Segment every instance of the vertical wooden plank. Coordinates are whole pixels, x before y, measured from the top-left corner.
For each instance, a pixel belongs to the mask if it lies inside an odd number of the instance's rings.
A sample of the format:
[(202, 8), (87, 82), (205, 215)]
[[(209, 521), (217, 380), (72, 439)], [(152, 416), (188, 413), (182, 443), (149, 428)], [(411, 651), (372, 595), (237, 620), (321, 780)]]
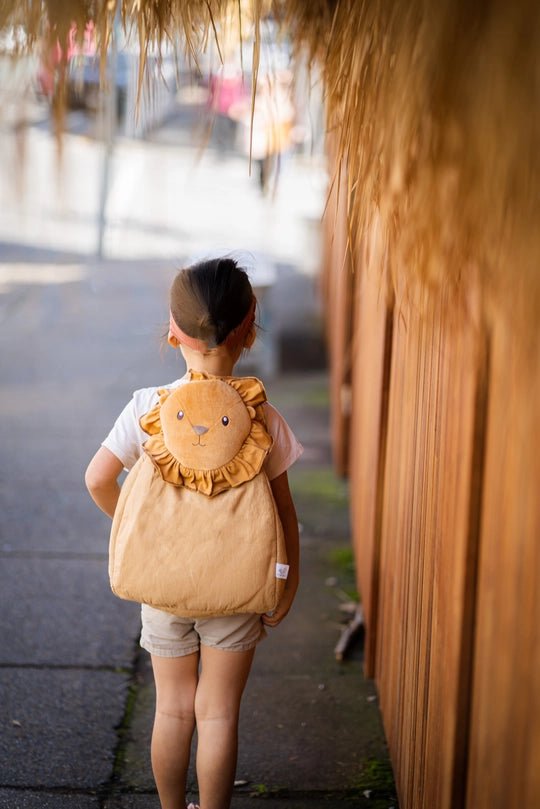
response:
[(376, 214), (373, 219), (371, 229), (358, 258), (355, 276), (354, 327), (352, 360), (351, 458), (350, 478), (352, 529), (359, 591), (361, 595), (366, 625), (365, 650), (365, 674), (373, 678), (375, 670), (375, 641), (377, 633), (380, 535), (381, 531), (382, 487), (386, 449), (388, 394), (390, 371), (393, 318), (392, 303), (385, 270), (386, 257), (378, 218)]
[(378, 683), (385, 726), (394, 765), (398, 787), (402, 796), (404, 787), (403, 760), (407, 760), (406, 753), (402, 758), (401, 707), (403, 703), (403, 661), (406, 650), (405, 626), (401, 618), (406, 597), (404, 559), (408, 553), (408, 534), (401, 529), (406, 520), (410, 500), (407, 496), (410, 471), (408, 464), (411, 437), (408, 390), (406, 370), (411, 368), (410, 346), (407, 340), (408, 314), (403, 302), (398, 299), (395, 307), (392, 346), (392, 362), (388, 411), (388, 432), (381, 532), (379, 602), (379, 616), (376, 649), (375, 674)]
[(463, 740), (458, 736), (468, 721), (461, 691), (469, 688), (470, 663), (470, 622), (474, 620), (474, 583), (467, 575), (471, 542), (476, 541), (470, 530), (471, 484), (475, 442), (476, 395), (481, 359), (479, 329), (454, 301), (433, 300), (428, 311), (410, 296), (396, 307), (390, 393), (386, 473), (384, 481), (380, 576), (380, 617), (376, 648), (376, 675), (381, 697), (381, 706), (395, 770), (402, 808), (454, 809), (456, 768), (460, 766), (457, 752)]
[(399, 711), (400, 717), (400, 768), (404, 776), (405, 802), (413, 807), (416, 761), (417, 705), (418, 651), (417, 638), (420, 628), (418, 609), (420, 567), (421, 563), (422, 537), (419, 531), (422, 502), (422, 466), (425, 459), (424, 446), (426, 435), (422, 429), (425, 353), (421, 350), (425, 324), (417, 318), (410, 307), (411, 315), (408, 319), (408, 332), (407, 339), (411, 348), (409, 365), (405, 367), (407, 420), (411, 428), (409, 451), (406, 467), (408, 468), (406, 520), (400, 525), (400, 534), (406, 536), (407, 553), (400, 558), (401, 572), (405, 584), (402, 608), (399, 618), (403, 625), (404, 651), (400, 665), (402, 684), (402, 698)]
[[(430, 681), (437, 662), (431, 654), (431, 638), (433, 603), (433, 575), (435, 526), (437, 522), (438, 490), (440, 471), (438, 445), (440, 434), (441, 409), (440, 405), (441, 335), (443, 330), (442, 315), (439, 305), (424, 325), (421, 336), (421, 351), (424, 361), (421, 371), (420, 427), (417, 454), (420, 478), (418, 518), (416, 530), (419, 547), (419, 565), (415, 612), (415, 645), (411, 671), (413, 679), (415, 715), (412, 723), (415, 729), (413, 750), (414, 764), (411, 793), (413, 805), (427, 806), (426, 798), (431, 772), (432, 755), (426, 748), (428, 721), (427, 705), (430, 691)], [(426, 774), (426, 762), (429, 756), (430, 772)]]
[(350, 247), (348, 241), (347, 208), (347, 186), (345, 169), (341, 168), (339, 182), (335, 183), (330, 195), (325, 215), (325, 255), (328, 263), (324, 271), (324, 292), (326, 300), (326, 309), (327, 339), (330, 361), (330, 391), (332, 448), (335, 468), (338, 474), (344, 475), (348, 472), (349, 452), (351, 393), (352, 300), (352, 273)]
[[(470, 404), (474, 410), (474, 422), (453, 419), (455, 433), (450, 448), (459, 446), (463, 432), (470, 429), (471, 436), (465, 435), (465, 446), (471, 446), (471, 458), (464, 458), (462, 453), (449, 457), (455, 478), (454, 489), (458, 494), (457, 508), (446, 517), (447, 521), (467, 515), (468, 527), (462, 526), (460, 531), (467, 532), (468, 539), (463, 564), (463, 579), (460, 583), (459, 608), (457, 613), (451, 599), (452, 614), (449, 620), (461, 623), (461, 632), (455, 641), (459, 642), (457, 682), (458, 688), (455, 708), (442, 717), (445, 724), (454, 723), (454, 747), (445, 751), (448, 761), (453, 760), (453, 781), (445, 787), (452, 792), (449, 798), (451, 806), (465, 806), (471, 717), (471, 702), (478, 585), (478, 561), (480, 545), (480, 523), (485, 457), (489, 359), (486, 329), (477, 330), (470, 335), (477, 343), (478, 364), (474, 384), (470, 374), (461, 376), (458, 381), (460, 397), (456, 404), (456, 411), (463, 400), (463, 385), (469, 392)], [(470, 349), (469, 340), (464, 340), (463, 330), (460, 335), (454, 359), (461, 367), (466, 368)], [(463, 463), (471, 473), (463, 478), (468, 481), (468, 491), (459, 486), (464, 470)], [(442, 566), (435, 572), (442, 577), (443, 571)], [(453, 508), (454, 504), (444, 501), (448, 508)], [(435, 641), (442, 642), (437, 635)], [(475, 308), (471, 300), (470, 307)], [(443, 708), (448, 708), (443, 701)]]
[(467, 797), (467, 809), (517, 809), (540, 806), (540, 589), (540, 451), (539, 428), (540, 402), (540, 366), (538, 354), (532, 354), (531, 346), (520, 345), (502, 316), (495, 321), (490, 348), (489, 401), (480, 549), (471, 731)]
[(466, 695), (470, 692), (472, 641), (476, 579), (473, 571), (479, 534), (471, 524), (471, 510), (477, 506), (472, 494), (475, 465), (483, 447), (482, 427), (483, 423), (481, 385), (485, 358), (482, 349), (482, 332), (459, 307), (449, 307), (443, 302), (435, 318), (436, 328), (431, 350), (438, 363), (430, 372), (432, 390), (430, 428), (432, 444), (427, 453), (432, 459), (429, 488), (425, 499), (426, 519), (422, 532), (426, 543), (425, 593), (427, 600), (423, 611), (424, 639), (421, 646), (425, 653), (426, 677), (420, 679), (423, 697), (420, 716), (423, 724), (420, 743), (422, 772), (417, 779), (417, 799), (422, 807), (437, 806), (446, 807), (463, 806), (463, 797), (455, 787), (464, 782), (464, 761), (462, 753), (465, 749), (469, 717)]

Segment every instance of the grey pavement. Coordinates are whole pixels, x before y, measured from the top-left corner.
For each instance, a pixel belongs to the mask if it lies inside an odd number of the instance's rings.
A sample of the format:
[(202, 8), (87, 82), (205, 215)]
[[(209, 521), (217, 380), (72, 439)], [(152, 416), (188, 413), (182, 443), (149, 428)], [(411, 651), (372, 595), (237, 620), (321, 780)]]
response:
[[(149, 744), (154, 698), (148, 655), (138, 647), (139, 607), (115, 598), (110, 592), (107, 575), (108, 521), (92, 504), (83, 486), (84, 468), (134, 388), (163, 383), (184, 373), (176, 355), (162, 343), (167, 321), (166, 293), (181, 251), (168, 258), (166, 247), (124, 259), (113, 254), (105, 261), (94, 261), (83, 238), (80, 251), (67, 219), (41, 209), (37, 218), (0, 217), (0, 448), (0, 638), (0, 809), (159, 809), (150, 767)], [(363, 678), (361, 638), (344, 664), (335, 662), (333, 649), (343, 626), (342, 604), (354, 597), (354, 574), (351, 566), (346, 485), (334, 477), (330, 463), (327, 385), (312, 274), (301, 263), (305, 245), (295, 248), (292, 229), (281, 249), (274, 252), (277, 276), (267, 304), (279, 337), (280, 368), (305, 368), (293, 374), (280, 373), (266, 383), (270, 398), (282, 410), (305, 447), (305, 454), (290, 474), (302, 528), (302, 584), (292, 613), (259, 647), (242, 708), (238, 770), (233, 809), (318, 809), (322, 807), (397, 807), (374, 685)], [(190, 799), (197, 797), (193, 768), (189, 776)], [(31, 228), (41, 217), (45, 223), (42, 236)], [(127, 244), (134, 222), (120, 236)], [(41, 142), (34, 158), (42, 159)]]

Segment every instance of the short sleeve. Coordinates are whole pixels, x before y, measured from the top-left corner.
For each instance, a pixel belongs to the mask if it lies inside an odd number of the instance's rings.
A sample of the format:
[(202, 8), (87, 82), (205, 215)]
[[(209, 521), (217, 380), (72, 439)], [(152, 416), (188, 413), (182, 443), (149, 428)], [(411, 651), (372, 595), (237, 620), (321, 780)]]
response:
[(127, 470), (132, 468), (140, 456), (142, 449), (142, 443), (148, 438), (142, 430), (139, 424), (135, 400), (133, 397), (124, 408), (116, 420), (113, 427), (101, 445), (111, 451), (122, 463)]
[(303, 452), (303, 448), (284, 418), (277, 409), (267, 402), (264, 406), (268, 431), (273, 439), (273, 445), (265, 461), (264, 466), (268, 479), (272, 480), (287, 471)]
[[(158, 403), (157, 387), (136, 390), (133, 394), (132, 398), (124, 408), (118, 417), (111, 431), (101, 444), (107, 448), (119, 459), (127, 470), (131, 469), (142, 454), (142, 445), (150, 438), (140, 425), (140, 418)], [(161, 387), (172, 387), (180, 384), (181, 379), (173, 383)]]

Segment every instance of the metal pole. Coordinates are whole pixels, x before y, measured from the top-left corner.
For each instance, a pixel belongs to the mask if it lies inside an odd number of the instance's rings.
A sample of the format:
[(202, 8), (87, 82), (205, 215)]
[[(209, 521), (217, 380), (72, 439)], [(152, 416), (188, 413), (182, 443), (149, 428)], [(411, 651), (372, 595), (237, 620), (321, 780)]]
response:
[(113, 152), (117, 118), (117, 20), (115, 19), (111, 40), (110, 52), (107, 59), (105, 92), (100, 100), (101, 129), (104, 143), (98, 219), (98, 237), (96, 254), (99, 259), (104, 259), (104, 242), (106, 227), (106, 209), (110, 180), (110, 169)]

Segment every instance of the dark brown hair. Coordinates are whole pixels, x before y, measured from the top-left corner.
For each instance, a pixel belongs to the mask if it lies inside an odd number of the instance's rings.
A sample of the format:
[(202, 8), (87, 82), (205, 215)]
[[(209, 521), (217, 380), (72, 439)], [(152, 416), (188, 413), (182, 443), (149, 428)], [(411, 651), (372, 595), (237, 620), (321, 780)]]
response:
[(174, 320), (181, 330), (191, 337), (204, 341), (209, 348), (222, 344), (232, 330), (243, 321), (252, 305), (254, 297), (252, 287), (246, 272), (231, 258), (217, 258), (199, 262), (182, 270), (176, 275), (170, 290), (170, 310)]

